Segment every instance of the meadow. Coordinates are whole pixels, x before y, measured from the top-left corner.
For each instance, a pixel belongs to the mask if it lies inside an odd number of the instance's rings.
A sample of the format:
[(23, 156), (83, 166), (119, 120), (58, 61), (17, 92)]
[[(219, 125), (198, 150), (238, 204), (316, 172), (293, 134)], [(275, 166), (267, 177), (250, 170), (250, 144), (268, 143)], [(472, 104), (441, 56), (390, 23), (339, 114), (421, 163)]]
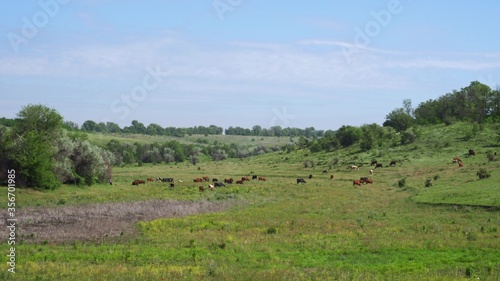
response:
[[(114, 185), (103, 184), (87, 187), (64, 185), (53, 191), (16, 190), (20, 226), (16, 248), (17, 260), (15, 276), (7, 271), (8, 265), (4, 263), (0, 276), (1, 280), (472, 280), (500, 280), (500, 172), (500, 160), (487, 158), (487, 154), (498, 149), (496, 128), (485, 128), (471, 140), (462, 139), (464, 126), (437, 126), (424, 131), (419, 141), (409, 145), (360, 152), (357, 146), (332, 152), (312, 153), (306, 150), (271, 153), (243, 159), (232, 159), (216, 162), (204, 160), (196, 165), (186, 163), (115, 167), (113, 173)], [(204, 175), (220, 179), (256, 175), (266, 177), (266, 181), (252, 181), (200, 192), (192, 179)], [(176, 180), (174, 189), (160, 181), (132, 187), (131, 181), (150, 177), (172, 177)], [(352, 181), (365, 176), (372, 178), (374, 183), (354, 187)], [(384, 164), (370, 175), (370, 162), (375, 159)], [(482, 168), (490, 172), (490, 177), (480, 180), (476, 173)], [(462, 157), (464, 164), (462, 169), (452, 162), (452, 157)], [(476, 156), (464, 157), (470, 147), (477, 151)], [(0, 247), (7, 254), (10, 247), (4, 242)], [(304, 178), (308, 183), (297, 185), (296, 178)], [(7, 197), (1, 196), (0, 205), (7, 206)], [(397, 166), (388, 167), (391, 160), (397, 160)], [(7, 238), (7, 230), (3, 226), (0, 233)], [(350, 165), (359, 165), (359, 171), (351, 170)]]

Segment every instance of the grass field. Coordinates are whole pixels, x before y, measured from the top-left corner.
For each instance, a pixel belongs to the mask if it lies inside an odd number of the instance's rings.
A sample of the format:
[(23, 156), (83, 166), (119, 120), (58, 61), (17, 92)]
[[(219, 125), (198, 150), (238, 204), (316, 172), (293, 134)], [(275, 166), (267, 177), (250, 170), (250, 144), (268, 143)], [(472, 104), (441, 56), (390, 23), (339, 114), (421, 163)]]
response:
[(105, 146), (110, 140), (114, 139), (123, 142), (144, 144), (153, 143), (163, 143), (174, 140), (187, 144), (196, 144), (203, 143), (214, 144), (214, 142), (228, 145), (234, 143), (247, 148), (254, 148), (260, 145), (267, 147), (281, 146), (290, 143), (290, 137), (265, 137), (257, 136), (215, 135), (187, 135), (183, 137), (165, 136), (153, 136), (137, 134), (110, 134), (88, 133), (88, 139), (92, 142), (101, 146)]
[[(425, 131), (419, 141), (410, 145), (362, 152), (356, 147), (329, 153), (312, 153), (305, 151), (272, 153), (249, 158), (216, 162), (206, 161), (194, 166), (186, 163), (119, 167), (114, 169), (114, 184), (88, 187), (63, 186), (55, 191), (42, 192), (22, 189), (16, 190), (19, 218), (16, 276), (7, 272), (8, 265), (4, 263), (0, 276), (1, 280), (472, 280), (500, 280), (500, 171), (500, 161), (489, 161), (485, 154), (498, 148), (495, 128), (486, 128), (472, 140), (466, 141), (460, 138), (465, 126), (437, 126)], [(266, 176), (266, 181), (252, 181), (200, 192), (192, 179), (205, 175), (219, 179), (252, 175)], [(150, 183), (136, 187), (129, 184), (134, 180), (148, 177), (173, 177), (176, 181), (174, 189), (165, 183)], [(87, 232), (87, 239), (75, 239), (67, 229), (69, 224)], [(352, 180), (366, 175), (374, 180), (373, 184), (353, 186)], [(374, 158), (385, 165), (370, 175), (370, 163)], [(490, 172), (490, 178), (479, 180), (476, 174), (481, 167)], [(464, 160), (464, 168), (452, 163), (452, 158), (458, 156)], [(470, 147), (478, 151), (475, 157), (463, 157)], [(7, 255), (10, 246), (3, 242), (0, 247)], [(307, 184), (296, 184), (297, 177), (305, 178)], [(0, 198), (1, 206), (7, 206), (6, 195)], [(387, 167), (391, 160), (398, 160), (396, 167)], [(9, 235), (3, 226), (0, 231), (5, 238)], [(360, 167), (359, 172), (349, 169), (354, 164)], [(37, 211), (41, 216), (28, 216)], [(424, 186), (429, 178), (432, 186)], [(442, 137), (444, 129), (448, 137)]]

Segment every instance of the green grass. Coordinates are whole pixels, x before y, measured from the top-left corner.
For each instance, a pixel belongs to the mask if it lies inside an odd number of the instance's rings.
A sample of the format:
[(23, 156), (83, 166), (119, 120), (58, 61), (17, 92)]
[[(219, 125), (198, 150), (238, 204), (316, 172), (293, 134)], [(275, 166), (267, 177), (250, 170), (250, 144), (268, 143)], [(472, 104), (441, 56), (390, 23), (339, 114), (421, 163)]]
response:
[(89, 141), (90, 141), (100, 146), (106, 146), (109, 141), (113, 139), (123, 142), (144, 144), (155, 143), (163, 143), (174, 140), (187, 144), (202, 144), (207, 142), (212, 145), (215, 142), (221, 144), (227, 144), (227, 145), (235, 143), (243, 147), (254, 148), (260, 145), (267, 147), (281, 146), (291, 142), (289, 137), (266, 137), (256, 136), (214, 135), (187, 135), (183, 137), (165, 136), (153, 136), (137, 134), (111, 134), (87, 133)]
[[(185, 201), (224, 201), (230, 198), (237, 204), (222, 212), (138, 222), (136, 236), (122, 239), (103, 238), (85, 242), (75, 241), (35, 244), (26, 242), (16, 247), (18, 258), (16, 280), (473, 280), (497, 280), (500, 275), (500, 219), (498, 214), (500, 207), (500, 161), (488, 161), (484, 152), (496, 149), (496, 131), (488, 127), (473, 140), (465, 141), (460, 137), (466, 125), (457, 124), (452, 126), (436, 126), (425, 129), (420, 140), (410, 145), (362, 152), (356, 147), (329, 153), (311, 153), (307, 151), (273, 153), (250, 158), (217, 162), (205, 161), (195, 166), (188, 164), (130, 166), (114, 168), (114, 186), (100, 185), (82, 188), (63, 185), (59, 190), (43, 192), (17, 189), (17, 199), (21, 209), (33, 206), (59, 206), (62, 198), (65, 205), (77, 205), (91, 203), (123, 202), (153, 199), (173, 199)], [(205, 176), (221, 178), (237, 178), (253, 174), (267, 177), (265, 182), (256, 181), (200, 193), (191, 178)], [(132, 180), (149, 177), (173, 177), (184, 181), (172, 189), (159, 182), (135, 187), (130, 184)], [(375, 159), (387, 166), (391, 160), (398, 160), (398, 166), (376, 169), (373, 175), (369, 174), (371, 159)], [(374, 178), (374, 184), (354, 187), (351, 181), (362, 176)], [(481, 167), (492, 173), (490, 178), (479, 180), (476, 174)], [(3, 263), (0, 279), (14, 280)], [(464, 167), (460, 168), (451, 161), (456, 155), (463, 159)], [(470, 147), (477, 151), (476, 157), (463, 157)], [(304, 160), (314, 160), (315, 167), (304, 168)], [(305, 177), (307, 184), (295, 184), (296, 177)], [(360, 166), (360, 171), (351, 171), (348, 167), (353, 164)], [(4, 253), (8, 253), (8, 246), (4, 242), (0, 247)], [(406, 179), (404, 187), (397, 186), (400, 179)], [(426, 179), (431, 179), (432, 186), (425, 187)], [(0, 198), (0, 204), (6, 206), (5, 196)], [(338, 157), (337, 165), (331, 162)], [(441, 137), (445, 130), (448, 137)]]

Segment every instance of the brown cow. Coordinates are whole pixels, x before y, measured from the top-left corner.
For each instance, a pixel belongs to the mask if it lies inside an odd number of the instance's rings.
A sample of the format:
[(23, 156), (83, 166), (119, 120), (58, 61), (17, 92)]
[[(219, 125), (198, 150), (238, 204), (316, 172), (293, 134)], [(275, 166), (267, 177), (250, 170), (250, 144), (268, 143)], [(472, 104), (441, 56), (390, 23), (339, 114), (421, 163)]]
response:
[(210, 181), (209, 177), (208, 176), (204, 176), (202, 177), (203, 181), (208, 181), (206, 182)]
[(137, 187), (140, 183), (140, 181), (138, 180), (134, 180), (132, 183), (132, 185), (137, 185)]
[(201, 182), (204, 180), (201, 178), (196, 178), (192, 180), (195, 182)]
[(354, 185), (361, 186), (361, 180), (353, 180), (353, 187)]
[(453, 163), (459, 163), (463, 161), (458, 157), (454, 157), (453, 159)]
[(244, 181), (242, 180), (238, 180), (237, 179), (236, 184), (243, 184)]
[(258, 177), (258, 180), (261, 181), (266, 181), (266, 178), (264, 177)]
[(245, 176), (240, 179), (243, 181), (250, 181), (250, 178), (247, 176)]
[(147, 182), (144, 180), (139, 180), (139, 184), (144, 184)]
[(149, 182), (153, 182), (155, 180), (152, 178), (147, 178), (148, 183)]
[(199, 186), (199, 191), (203, 192), (205, 190), (204, 186)]
[(464, 167), (464, 166), (463, 162), (458, 162), (458, 166), (459, 168)]
[(365, 183), (368, 184), (373, 184), (373, 180), (369, 178), (370, 179), (365, 180)]
[(224, 179), (224, 183), (232, 184), (233, 182), (233, 178), (227, 178), (229, 179)]

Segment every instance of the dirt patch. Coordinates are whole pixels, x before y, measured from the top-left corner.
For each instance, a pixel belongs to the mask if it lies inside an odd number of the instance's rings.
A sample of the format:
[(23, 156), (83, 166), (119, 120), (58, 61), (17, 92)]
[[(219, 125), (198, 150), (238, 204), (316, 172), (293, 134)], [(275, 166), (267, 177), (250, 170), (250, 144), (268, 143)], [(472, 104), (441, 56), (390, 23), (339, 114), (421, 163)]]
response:
[[(193, 202), (185, 202), (165, 200), (153, 200), (149, 201), (95, 204), (72, 206), (66, 206), (54, 208), (42, 207), (26, 208), (16, 212), (17, 223), (16, 236), (18, 243), (21, 239), (25, 242), (37, 243), (46, 241), (52, 243), (58, 243), (78, 240), (83, 241), (98, 241), (105, 239), (120, 237), (129, 237), (136, 234), (135, 224), (140, 221), (149, 221), (160, 218), (180, 217), (190, 215), (221, 211), (231, 207), (235, 202), (211, 202), (207, 201)], [(5, 225), (5, 217), (0, 224), (0, 235), (8, 238), (8, 230)]]

